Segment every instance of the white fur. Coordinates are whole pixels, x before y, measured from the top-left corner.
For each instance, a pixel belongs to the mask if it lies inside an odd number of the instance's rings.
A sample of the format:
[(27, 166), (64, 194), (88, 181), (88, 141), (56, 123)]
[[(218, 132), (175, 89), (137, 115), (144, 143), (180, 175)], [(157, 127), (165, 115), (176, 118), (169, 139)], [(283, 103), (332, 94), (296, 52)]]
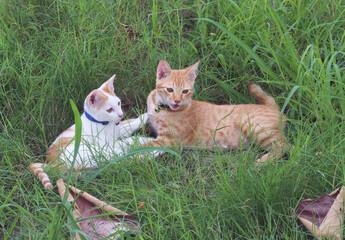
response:
[[(84, 113), (81, 117), (82, 123), (82, 141), (79, 147), (78, 155), (74, 167), (77, 168), (96, 168), (100, 156), (102, 156), (109, 160), (113, 156), (126, 154), (133, 145), (141, 146), (140, 145), (153, 140), (152, 138), (129, 136), (134, 132), (145, 124), (148, 118), (146, 113), (133, 121), (124, 125), (116, 125), (114, 121), (106, 125), (92, 122), (86, 118)], [(75, 146), (74, 141), (65, 148), (63, 153), (60, 155), (60, 159), (63, 160), (71, 168)]]
[[(75, 164), (73, 167), (77, 169), (84, 168), (96, 168), (99, 160), (104, 157), (108, 160), (117, 155), (122, 155), (128, 152), (132, 146), (137, 145), (138, 147), (145, 143), (153, 140), (153, 138), (139, 137), (131, 136), (135, 131), (145, 125), (148, 119), (148, 114), (146, 113), (142, 115), (138, 118), (130, 122), (125, 122), (122, 124), (118, 124), (122, 118), (123, 114), (120, 103), (120, 99), (116, 96), (106, 93), (108, 92), (103, 89), (107, 87), (110, 91), (114, 91), (113, 86), (115, 75), (105, 83), (98, 89), (91, 92), (86, 99), (84, 105), (84, 110), (95, 119), (98, 121), (109, 121), (109, 123), (105, 125), (89, 120), (83, 112), (81, 117), (82, 127), (82, 132), (81, 134), (82, 140), (80, 144)], [(75, 141), (71, 141), (64, 149), (62, 153), (60, 154), (59, 159), (65, 162), (66, 166), (71, 167), (75, 146)], [(65, 131), (55, 140), (53, 144), (57, 143), (63, 138), (70, 138), (75, 136), (75, 125), (72, 125), (69, 131)], [(107, 112), (110, 108), (114, 111)], [(107, 98), (106, 102), (101, 100)]]

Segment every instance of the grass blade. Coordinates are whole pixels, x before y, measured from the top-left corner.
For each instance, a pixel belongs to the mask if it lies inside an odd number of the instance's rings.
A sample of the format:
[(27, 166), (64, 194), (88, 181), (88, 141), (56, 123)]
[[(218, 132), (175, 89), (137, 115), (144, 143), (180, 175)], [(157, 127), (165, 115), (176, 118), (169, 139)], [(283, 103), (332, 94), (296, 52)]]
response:
[(107, 169), (114, 163), (115, 163), (120, 160), (123, 159), (142, 153), (148, 152), (159, 151), (169, 153), (174, 155), (180, 159), (182, 159), (180, 155), (176, 152), (168, 148), (147, 147), (146, 147), (142, 148), (141, 148), (133, 150), (126, 154), (118, 157), (109, 162), (107, 165), (97, 171), (94, 175), (90, 177), (88, 181), (84, 184), (85, 186), (92, 182), (93, 179), (102, 172)]
[(277, 80), (278, 78), (277, 76), (267, 65), (245, 42), (234, 35), (231, 31), (227, 29), (221, 24), (220, 23), (210, 19), (206, 18), (198, 18), (198, 20), (207, 21), (213, 24), (220, 29), (227, 35), (231, 38), (241, 47), (254, 59), (260, 68), (262, 72), (263, 72), (269, 75), (272, 80)]

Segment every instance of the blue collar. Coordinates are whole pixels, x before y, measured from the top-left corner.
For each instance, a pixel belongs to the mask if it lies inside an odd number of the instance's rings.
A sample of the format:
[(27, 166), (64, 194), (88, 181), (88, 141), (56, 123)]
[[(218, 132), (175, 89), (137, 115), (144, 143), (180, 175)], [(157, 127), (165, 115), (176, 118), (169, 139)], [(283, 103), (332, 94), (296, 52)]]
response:
[(109, 121), (99, 121), (94, 118), (85, 111), (84, 112), (85, 116), (91, 121), (96, 123), (100, 123), (104, 125), (110, 124), (109, 123)]

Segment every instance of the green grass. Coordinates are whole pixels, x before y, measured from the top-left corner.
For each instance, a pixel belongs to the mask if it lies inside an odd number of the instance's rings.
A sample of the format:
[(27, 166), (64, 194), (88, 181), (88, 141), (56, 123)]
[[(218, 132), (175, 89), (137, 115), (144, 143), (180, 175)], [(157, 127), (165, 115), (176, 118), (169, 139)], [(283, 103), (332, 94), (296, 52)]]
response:
[[(345, 128), (344, 124), (345, 108), (345, 68), (344, 47), (345, 4), (342, 0), (325, 1), (321, 0), (229, 1), (224, 0), (190, 1), (126, 1), (18, 1), (0, 1), (0, 195), (0, 239), (69, 239), (70, 231), (65, 208), (57, 191), (47, 192), (28, 170), (30, 162), (44, 162), (45, 151), (59, 133), (75, 121), (69, 99), (74, 100), (80, 112), (86, 95), (116, 73), (115, 91), (122, 101), (128, 118), (146, 110), (146, 97), (155, 85), (156, 66), (161, 58), (167, 60), (173, 68), (184, 68), (200, 60), (199, 74), (196, 81), (194, 98), (215, 103), (253, 103), (246, 90), (247, 81), (255, 81), (277, 100), (290, 120), (285, 132), (289, 142), (294, 145), (289, 154), (269, 165), (254, 167), (254, 162), (262, 152), (254, 146), (243, 153), (239, 151), (210, 153), (206, 151), (178, 151), (182, 159), (170, 153), (157, 159), (148, 159), (144, 162), (123, 159), (101, 171), (100, 176), (89, 183), (87, 175), (82, 175), (77, 183), (72, 177), (72, 184), (127, 212), (137, 211), (137, 202), (145, 202), (145, 207), (136, 214), (142, 229), (137, 239), (314, 239), (293, 217), (293, 211), (300, 200), (326, 194), (345, 183)], [(54, 175), (54, 183), (60, 176)]]

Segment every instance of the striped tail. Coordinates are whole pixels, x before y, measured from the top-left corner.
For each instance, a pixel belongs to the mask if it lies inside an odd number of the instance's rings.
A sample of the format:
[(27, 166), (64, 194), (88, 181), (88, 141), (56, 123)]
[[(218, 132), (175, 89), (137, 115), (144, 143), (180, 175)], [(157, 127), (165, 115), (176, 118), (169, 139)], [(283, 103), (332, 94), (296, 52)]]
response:
[(33, 174), (39, 179), (40, 179), (44, 187), (45, 188), (50, 190), (53, 189), (53, 186), (47, 173), (45, 173), (43, 168), (49, 165), (45, 164), (39, 163), (31, 163), (29, 167)]
[(279, 107), (278, 105), (272, 97), (267, 95), (261, 88), (261, 87), (255, 84), (252, 84), (248, 86), (248, 89), (249, 93), (255, 97), (258, 104), (260, 104), (269, 105), (279, 109)]

